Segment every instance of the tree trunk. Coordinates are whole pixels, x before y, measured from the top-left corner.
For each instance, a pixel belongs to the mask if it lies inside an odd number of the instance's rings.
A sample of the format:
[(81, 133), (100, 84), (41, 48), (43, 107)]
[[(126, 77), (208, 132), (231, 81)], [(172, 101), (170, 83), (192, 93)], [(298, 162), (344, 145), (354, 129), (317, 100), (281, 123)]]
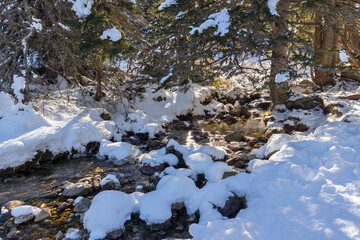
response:
[[(335, 74), (335, 68), (339, 60), (339, 35), (337, 31), (338, 25), (337, 20), (332, 16), (323, 11), (321, 14), (317, 12), (316, 17), (317, 26), (315, 27), (315, 31), (314, 48), (316, 52), (315, 59), (316, 66), (315, 71), (315, 84), (322, 87), (328, 85), (333, 85), (336, 83), (334, 78)], [(322, 24), (324, 21), (324, 25)]]
[(96, 78), (97, 84), (96, 91), (94, 99), (97, 101), (100, 101), (104, 96), (105, 95), (103, 91), (102, 90), (102, 73), (101, 69), (97, 69), (96, 72)]
[(277, 5), (276, 9), (279, 15), (278, 19), (274, 23), (274, 27), (273, 31), (277, 33), (277, 41), (274, 45), (272, 49), (271, 65), (270, 76), (270, 98), (272, 102), (272, 105), (280, 104), (284, 104), (288, 97), (286, 90), (282, 84), (276, 84), (276, 76), (282, 71), (286, 70), (287, 66), (287, 59), (286, 59), (288, 44), (285, 36), (287, 32), (287, 28), (288, 10), (290, 6), (290, 1), (286, 0), (280, 0)]

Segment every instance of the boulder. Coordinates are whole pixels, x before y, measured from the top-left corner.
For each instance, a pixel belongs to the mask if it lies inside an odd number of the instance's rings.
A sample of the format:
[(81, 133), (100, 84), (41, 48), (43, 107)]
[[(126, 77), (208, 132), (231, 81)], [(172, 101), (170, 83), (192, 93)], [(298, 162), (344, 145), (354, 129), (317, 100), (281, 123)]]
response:
[(225, 93), (224, 97), (227, 103), (229, 103), (233, 104), (237, 101), (242, 105), (246, 103), (247, 98), (247, 94), (245, 93), (244, 89), (237, 87), (236, 87)]
[(76, 183), (73, 183), (66, 186), (63, 192), (63, 195), (66, 197), (74, 197), (86, 195), (92, 192), (92, 186), (90, 183), (84, 182), (80, 182)]
[(323, 100), (318, 96), (314, 95), (310, 96), (306, 96), (302, 97), (292, 100), (291, 99), (286, 102), (286, 107), (291, 110), (294, 109), (310, 109), (319, 108), (324, 110), (325, 107), (324, 104)]
[(242, 106), (234, 108), (231, 112), (230, 110), (230, 114), (235, 115), (233, 116), (241, 117), (250, 118), (251, 116), (251, 114), (247, 108), (243, 106)]
[(15, 217), (14, 222), (14, 223), (18, 225), (19, 224), (21, 224), (29, 221), (33, 219), (34, 217), (33, 213), (28, 213), (30, 214), (26, 214)]
[(313, 93), (318, 89), (317, 85), (313, 82), (309, 80), (302, 80), (296, 84), (292, 86), (291, 85), (291, 90), (294, 92), (305, 94), (308, 94)]
[(164, 163), (159, 165), (153, 166), (146, 164), (142, 165), (140, 169), (141, 173), (145, 175), (152, 175), (156, 172), (160, 172), (164, 170), (168, 165), (167, 163)]
[(88, 210), (91, 204), (91, 200), (87, 198), (82, 198), (79, 202), (75, 204), (74, 211), (76, 213), (82, 213)]
[(39, 213), (35, 216), (34, 222), (37, 223), (42, 221), (51, 216), (51, 212), (49, 208), (42, 208)]
[(231, 141), (227, 146), (228, 148), (234, 152), (236, 152), (242, 150), (248, 150), (250, 149), (247, 143), (245, 142), (239, 142)]
[(228, 142), (240, 142), (242, 141), (244, 137), (243, 133), (239, 132), (235, 132), (231, 133), (225, 136), (224, 139)]

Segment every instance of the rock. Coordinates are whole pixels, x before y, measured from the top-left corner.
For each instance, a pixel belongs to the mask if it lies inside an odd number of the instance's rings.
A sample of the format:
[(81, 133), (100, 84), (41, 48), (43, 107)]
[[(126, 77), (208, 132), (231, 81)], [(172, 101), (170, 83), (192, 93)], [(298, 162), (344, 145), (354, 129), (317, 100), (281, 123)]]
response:
[(149, 142), (146, 147), (146, 150), (150, 151), (151, 150), (159, 149), (166, 146), (164, 142), (157, 140), (153, 140)]
[(243, 106), (239, 107), (237, 107), (233, 109), (230, 113), (231, 114), (235, 116), (240, 117), (250, 118), (251, 116), (251, 114), (247, 108)]
[(313, 82), (309, 80), (303, 80), (299, 82), (295, 85), (290, 87), (293, 92), (296, 92), (304, 94), (308, 94), (313, 93), (318, 89), (317, 85)]
[(360, 94), (350, 94), (352, 95), (344, 96), (340, 96), (337, 98), (342, 99), (355, 100), (359, 100), (360, 98)]
[(15, 217), (14, 222), (14, 223), (18, 225), (24, 223), (33, 219), (34, 217), (33, 213), (28, 213), (30, 214), (21, 215), (17, 217)]
[(64, 234), (60, 231), (55, 235), (55, 240), (60, 240), (64, 238)]
[(0, 215), (0, 226), (1, 226), (7, 221), (11, 218), (11, 212), (9, 211)]
[(65, 238), (66, 239), (80, 239), (81, 237), (80, 231), (78, 229), (74, 228), (69, 228), (66, 233)]
[(87, 198), (85, 198), (81, 199), (76, 205), (75, 203), (74, 212), (77, 213), (82, 213), (88, 210), (91, 204), (91, 200)]
[(174, 211), (183, 209), (185, 206), (184, 202), (178, 202), (180, 203), (176, 203), (172, 204), (172, 210)]
[(51, 212), (49, 208), (42, 208), (39, 213), (35, 216), (34, 222), (37, 223), (44, 220), (49, 217), (51, 216)]
[(339, 117), (341, 117), (343, 114), (339, 108), (340, 107), (345, 107), (341, 104), (330, 104), (325, 107), (325, 113), (326, 115), (331, 114), (335, 115)]
[(103, 120), (107, 121), (111, 120), (111, 115), (107, 112), (103, 112), (100, 116)]
[(243, 139), (244, 135), (242, 133), (238, 132), (234, 132), (232, 133), (231, 133), (225, 136), (224, 139), (228, 142), (233, 142), (233, 141), (237, 142), (241, 142)]
[(17, 235), (21, 232), (17, 230), (16, 227), (12, 227), (10, 231), (6, 236), (7, 239), (19, 239)]
[(258, 101), (254, 102), (250, 104), (249, 105), (250, 108), (260, 109), (265, 111), (268, 110), (271, 104), (271, 101)]
[(236, 100), (237, 101), (242, 105), (246, 103), (247, 97), (245, 92), (242, 88), (236, 87), (225, 93), (224, 97), (227, 103), (235, 104)]
[(92, 185), (88, 183), (84, 182), (78, 182), (80, 183), (71, 184), (67, 185), (64, 190), (62, 194), (66, 197), (74, 197), (86, 195), (92, 192)]
[(8, 202), (3, 206), (10, 211), (19, 206), (21, 206), (25, 204), (23, 201), (15, 200), (13, 200)]
[(57, 197), (57, 193), (53, 191), (48, 193), (47, 193), (40, 198), (53, 198)]
[(135, 134), (141, 141), (145, 141), (149, 139), (149, 133), (137, 133)]
[(310, 109), (319, 108), (324, 110), (325, 106), (323, 100), (318, 96), (314, 95), (312, 96), (307, 96), (303, 97), (293, 100), (288, 100), (286, 103), (286, 107), (291, 110), (294, 109)]
[(171, 223), (170, 220), (165, 221), (164, 223), (156, 224), (151, 224), (149, 227), (151, 231), (159, 231), (169, 229), (171, 227)]
[(100, 185), (102, 190), (112, 190), (116, 188), (116, 185), (114, 181), (110, 180), (105, 183), (101, 185), (100, 183)]
[(265, 133), (265, 138), (270, 138), (272, 135), (277, 134), (285, 133), (285, 130), (281, 127), (272, 127), (268, 129), (267, 129)]
[(164, 170), (164, 169), (169, 166), (168, 165), (169, 164), (165, 163), (155, 166), (153, 166), (146, 164), (142, 165), (140, 169), (141, 173), (145, 175), (152, 175), (156, 172), (160, 172)]
[(234, 152), (236, 152), (242, 150), (249, 150), (249, 147), (247, 143), (245, 142), (235, 142), (234, 141), (230, 142), (227, 146), (228, 148)]
[(61, 212), (65, 210), (66, 209), (71, 207), (71, 204), (67, 203), (68, 202), (63, 202), (63, 204), (62, 202), (58, 208), (58, 212)]
[(241, 209), (245, 209), (247, 206), (247, 202), (245, 197), (240, 197), (235, 194), (234, 195), (234, 196), (229, 197), (224, 206), (225, 207), (218, 207), (217, 210), (224, 216), (230, 218), (234, 218)]
[(225, 114), (223, 118), (222, 117), (222, 122), (223, 122), (229, 125), (233, 124), (237, 122), (237, 119), (231, 115), (229, 114)]
[(120, 239), (124, 232), (124, 230), (120, 229), (116, 230), (115, 230), (109, 233), (108, 233), (106, 237), (109, 239), (113, 240)]

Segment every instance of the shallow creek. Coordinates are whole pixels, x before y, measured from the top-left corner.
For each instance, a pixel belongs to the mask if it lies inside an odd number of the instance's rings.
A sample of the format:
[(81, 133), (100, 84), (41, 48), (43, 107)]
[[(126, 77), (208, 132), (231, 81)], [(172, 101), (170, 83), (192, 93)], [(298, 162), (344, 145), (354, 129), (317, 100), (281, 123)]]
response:
[[(30, 205), (39, 207), (44, 204), (51, 209), (52, 217), (39, 223), (35, 224), (31, 221), (16, 227), (20, 231), (18, 239), (53, 239), (57, 232), (61, 230), (64, 234), (69, 227), (82, 229), (82, 225), (78, 218), (74, 217), (69, 220), (69, 215), (72, 213), (73, 207), (69, 207), (59, 212), (58, 207), (69, 199), (61, 196), (62, 189), (60, 188), (64, 181), (75, 182), (84, 177), (92, 177), (99, 175), (102, 177), (109, 173), (121, 173), (124, 177), (124, 182), (119, 190), (129, 193), (135, 191), (137, 186), (149, 183), (149, 187), (139, 190), (145, 192), (152, 191), (155, 187), (158, 180), (152, 176), (146, 176), (140, 173), (140, 164), (133, 160), (120, 165), (115, 165), (111, 162), (98, 159), (94, 157), (85, 157), (81, 158), (64, 160), (44, 164), (38, 169), (26, 174), (15, 174), (11, 178), (1, 179), (0, 186), (0, 206), (11, 200), (21, 200)], [(220, 121), (216, 121), (204, 119), (192, 119), (187, 121), (192, 125), (186, 129), (177, 129), (169, 128), (165, 136), (167, 139), (174, 138), (181, 144), (185, 144), (194, 141), (200, 144), (206, 144), (226, 147), (228, 143), (223, 139), (227, 134), (237, 132), (253, 138), (262, 138), (265, 127), (261, 118), (251, 118), (247, 120), (238, 117), (236, 124), (229, 124)], [(172, 230), (163, 235), (149, 231), (143, 222), (138, 217), (131, 223), (126, 224), (127, 239), (157, 239), (177, 237), (185, 238), (189, 237), (188, 227), (185, 223), (184, 229)], [(6, 236), (11, 226), (5, 226), (6, 229), (0, 227), (0, 238), (7, 239)], [(100, 191), (94, 191), (87, 197), (91, 199)], [(144, 150), (146, 145), (140, 145), (139, 147)]]

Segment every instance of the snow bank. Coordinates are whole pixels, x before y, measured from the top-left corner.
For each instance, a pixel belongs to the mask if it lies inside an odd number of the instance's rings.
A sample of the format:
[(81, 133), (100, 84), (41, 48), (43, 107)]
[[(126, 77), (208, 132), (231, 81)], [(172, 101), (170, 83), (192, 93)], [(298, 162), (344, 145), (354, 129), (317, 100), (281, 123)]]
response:
[(126, 158), (131, 157), (135, 158), (140, 154), (140, 150), (134, 146), (128, 143), (124, 142), (112, 142), (105, 140), (104, 139), (101, 143), (100, 148), (98, 154), (101, 158), (106, 156), (110, 159), (114, 161), (120, 161)]
[(89, 209), (84, 216), (84, 226), (90, 233), (90, 240), (101, 239), (105, 238), (107, 234), (115, 230), (119, 229), (123, 229), (125, 221), (129, 220), (130, 216), (134, 209), (136, 204), (134, 197), (119, 191), (103, 191), (95, 196)]
[(113, 183), (114, 181), (115, 185), (120, 185), (120, 181), (118, 179), (114, 174), (108, 174), (107, 176), (100, 181), (100, 185), (103, 186), (107, 184), (107, 183), (112, 181)]
[[(197, 192), (194, 196), (210, 187), (215, 188), (210, 192), (217, 192), (215, 197), (226, 195), (226, 189), (240, 196), (246, 194), (248, 208), (239, 212), (235, 219), (222, 219), (209, 208), (202, 212), (200, 223), (191, 225), (190, 232), (196, 239), (270, 239), (299, 239), (360, 239), (360, 196), (359, 192), (360, 182), (360, 124), (359, 115), (355, 123), (335, 122), (317, 128), (313, 133), (306, 136), (300, 134), (288, 137), (286, 142), (283, 134), (267, 144), (267, 149), (280, 149), (267, 161), (257, 159), (250, 162), (249, 169), (251, 174), (242, 173), (205, 187)], [(199, 204), (195, 202), (191, 209), (202, 208)], [(208, 195), (202, 199), (209, 199)]]
[(0, 127), (6, 132), (4, 142), (0, 142), (0, 169), (19, 166), (32, 159), (36, 155), (38, 150), (44, 151), (48, 150), (55, 154), (63, 152), (69, 152), (74, 149), (81, 153), (85, 151), (85, 147), (87, 143), (97, 141), (104, 139), (110, 139), (115, 129), (115, 123), (108, 121), (103, 121), (100, 117), (102, 109), (90, 109), (86, 108), (69, 120), (57, 122), (49, 120), (34, 112), (30, 106), (25, 106), (23, 112), (17, 112), (13, 113), (9, 112), (5, 115), (4, 119), (0, 119)]
[(279, 15), (277, 11), (276, 12), (276, 7), (278, 3), (280, 0), (268, 0), (268, 4), (267, 4), (270, 10), (271, 14), (275, 15)]
[(88, 16), (91, 12), (92, 5), (94, 1), (95, 0), (70, 0), (73, 4), (72, 10), (76, 12), (76, 15), (80, 18)]
[(193, 180), (185, 176), (173, 176), (167, 175), (160, 180), (155, 191), (145, 194), (142, 198), (140, 202), (140, 218), (145, 221), (149, 224), (153, 224), (162, 223), (169, 219), (172, 216), (171, 207), (173, 203), (182, 202), (186, 202), (197, 189)]
[(11, 211), (11, 215), (16, 218), (17, 217), (19, 217), (23, 215), (33, 214), (35, 217), (40, 211), (40, 209), (29, 205), (23, 205), (15, 208)]

